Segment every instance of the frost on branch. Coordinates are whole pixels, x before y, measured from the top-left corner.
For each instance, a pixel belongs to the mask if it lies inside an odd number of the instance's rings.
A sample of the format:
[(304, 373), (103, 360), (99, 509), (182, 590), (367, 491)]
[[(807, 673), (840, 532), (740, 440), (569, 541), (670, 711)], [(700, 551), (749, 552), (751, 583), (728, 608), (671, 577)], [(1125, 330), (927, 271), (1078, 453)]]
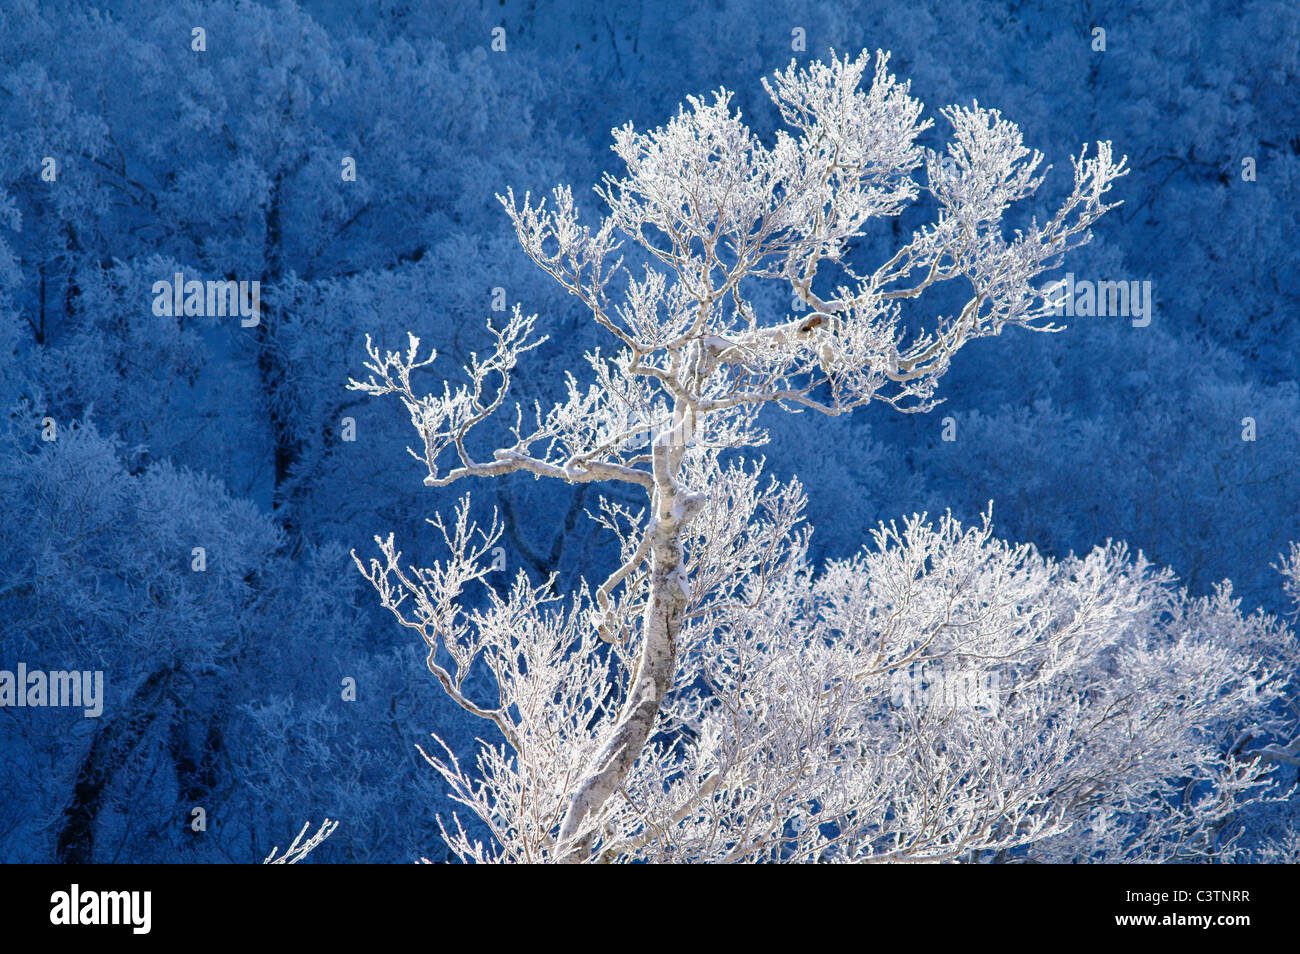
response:
[(326, 818), (316, 832), (308, 836), (310, 822), (306, 822), (285, 853), (280, 856), (278, 846), (265, 858), (263, 864), (297, 864), (305, 858), (337, 829), (339, 822)]
[[(503, 721), (504, 744), (483, 746), (474, 766), (462, 765), (449, 750), (427, 753), (458, 799), (493, 832), (490, 846), (474, 841), (455, 821), (444, 831), (450, 845), (465, 860), (538, 862), (565, 858), (577, 840), (595, 861), (1099, 861), (1195, 859), (1232, 849), (1232, 813), (1258, 796), (1271, 777), (1268, 761), (1230, 748), (1243, 730), (1267, 720), (1286, 683), (1279, 673), (1297, 650), (1290, 633), (1274, 619), (1242, 616), (1229, 592), (1194, 600), (1175, 588), (1171, 576), (1114, 544), (1061, 562), (995, 539), (988, 519), (976, 528), (918, 517), (880, 529), (861, 555), (816, 572), (806, 562), (806, 536), (798, 526), (803, 488), (763, 481), (756, 468), (721, 467), (710, 457), (696, 477), (719, 488), (690, 527), (690, 589), (677, 639), (677, 664), (647, 743), (617, 789), (567, 841), (558, 838), (573, 786), (616, 725), (643, 638), (634, 625), (648, 591), (645, 572), (635, 574), (607, 614), (625, 625), (628, 637), (602, 654), (586, 617), (596, 608), (586, 589), (561, 602), (521, 577), (484, 612), (466, 612), (445, 585), (415, 588), (443, 604), (412, 612), (412, 621), (434, 618), (459, 640), (474, 631), (476, 652), (500, 689), (499, 698), (469, 703), (470, 711)], [(472, 576), (472, 527), (447, 537), (452, 555), (438, 578)], [(603, 516), (610, 526), (625, 525), (633, 516), (609, 504)]]
[[(1124, 165), (1103, 142), (1073, 160), (1073, 185), (1060, 206), (1009, 234), (1007, 212), (1034, 196), (1047, 172), (1011, 121), (977, 103), (940, 111), (953, 133), (944, 156), (921, 148), (922, 106), (887, 70), (887, 57), (863, 55), (781, 70), (764, 84), (787, 128), (766, 142), (746, 126), (726, 91), (689, 101), (661, 128), (614, 130), (614, 149), (626, 169), (597, 187), (608, 213), (584, 225), (570, 189), (501, 199), (527, 256), (578, 300), (610, 342), (563, 378), (565, 397), (551, 408), (515, 406), (509, 440), (495, 448), (474, 430), (502, 407), (518, 359), (542, 341), (517, 306), (484, 359), (473, 355), (462, 382), (422, 395), (412, 377), (432, 362), (412, 335), (405, 353), (367, 345), (369, 378), (352, 388), (401, 400), (416, 430), (430, 487), (519, 472), (576, 483), (626, 484), (592, 516), (619, 541), (619, 566), (566, 594), (519, 574), (507, 592), (477, 588), (499, 527), (476, 528), (465, 497), (450, 528), (437, 518), (448, 555), (428, 569), (407, 565), (390, 535), (360, 568), (395, 617), (425, 640), (429, 668), (452, 700), (500, 730), (467, 767), (447, 747), (426, 756), (492, 837), (482, 845), (454, 818), (443, 834), (461, 858), (482, 861), (871, 861), (1163, 859), (1219, 855), (1231, 847), (1228, 819), (1266, 786), (1275, 762), (1234, 742), (1267, 721), (1292, 636), (1276, 620), (1242, 616), (1228, 591), (1197, 601), (1120, 545), (1057, 562), (946, 518), (880, 528), (870, 549), (817, 573), (807, 564), (803, 485), (762, 482), (761, 465), (735, 452), (763, 445), (765, 406), (839, 414), (875, 400), (912, 413), (933, 407), (939, 381), (964, 343), (1012, 328), (1054, 331), (1044, 275), (1088, 238)], [(882, 261), (864, 261), (864, 241), (927, 192), (937, 213)], [(953, 314), (931, 305), (937, 287), (960, 290)], [(800, 314), (773, 313), (762, 303), (799, 299)]]
[[(945, 159), (925, 151), (915, 140), (931, 123), (879, 54), (874, 63), (863, 55), (786, 69), (764, 84), (788, 126), (768, 147), (730, 110), (730, 94), (720, 90), (710, 102), (694, 97), (664, 126), (642, 134), (629, 125), (615, 131), (615, 150), (627, 169), (597, 187), (610, 212), (595, 226), (581, 224), (571, 189), (558, 187), (549, 202), (508, 192), (502, 200), (527, 255), (583, 304), (595, 323), (611, 335), (612, 353), (586, 355), (596, 380), (585, 390), (570, 381), (570, 400), (549, 411), (517, 407), (514, 444), (475, 455), (468, 443), (473, 429), (500, 408), (518, 358), (543, 340), (517, 308), (503, 329), (493, 329), (494, 353), (470, 362), (467, 383), (420, 396), (411, 373), (428, 365), (413, 335), (407, 352), (383, 352), (367, 341), (369, 379), (350, 386), (373, 395), (397, 394), (420, 436), (430, 485), (442, 486), (464, 476), (495, 476), (518, 470), (574, 481), (621, 480), (664, 491), (682, 461), (675, 451), (656, 475), (653, 453), (631, 453), (631, 441), (648, 433), (666, 445), (685, 446), (710, 429), (737, 447), (763, 442), (751, 416), (763, 404), (799, 405), (835, 415), (875, 399), (912, 412), (932, 407), (936, 384), (963, 343), (1014, 326), (1051, 331), (1046, 287), (1037, 280), (1070, 249), (1088, 240), (1091, 223), (1112, 207), (1104, 198), (1124, 169), (1104, 142), (1074, 161), (1074, 188), (1056, 212), (1007, 239), (1002, 220), (1011, 206), (1032, 196), (1043, 180), (1040, 155), (1025, 148), (1016, 125), (980, 105), (948, 107), (942, 114), (955, 131)], [(924, 190), (936, 200), (937, 220), (918, 229), (889, 259), (868, 269), (854, 260), (851, 247), (882, 219), (895, 217)], [(904, 334), (899, 304), (951, 281), (969, 288), (957, 314), (935, 314), (918, 333)], [(783, 285), (812, 310), (804, 315), (760, 315), (753, 294), (764, 285)], [(625, 265), (624, 245), (629, 242), (639, 264)], [(836, 264), (834, 279), (818, 274), (827, 261)]]

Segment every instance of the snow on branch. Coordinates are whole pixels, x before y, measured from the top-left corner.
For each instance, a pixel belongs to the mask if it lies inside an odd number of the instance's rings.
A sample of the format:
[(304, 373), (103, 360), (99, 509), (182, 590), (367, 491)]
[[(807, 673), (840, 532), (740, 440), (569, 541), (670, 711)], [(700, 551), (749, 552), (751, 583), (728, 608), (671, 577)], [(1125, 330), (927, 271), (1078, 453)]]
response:
[[(977, 103), (940, 110), (953, 135), (942, 156), (917, 142), (933, 123), (879, 53), (782, 69), (764, 84), (786, 127), (768, 140), (748, 128), (727, 90), (689, 99), (662, 127), (614, 130), (614, 150), (626, 169), (596, 187), (608, 212), (586, 225), (568, 186), (544, 198), (500, 196), (525, 254), (573, 296), (610, 341), (556, 376), (563, 395), (551, 408), (516, 406), (506, 445), (475, 447), (476, 428), (503, 406), (517, 360), (542, 341), (517, 306), (485, 358), (471, 357), (461, 383), (423, 394), (412, 379), (431, 364), (413, 335), (404, 353), (367, 345), (369, 378), (350, 387), (401, 401), (417, 431), (428, 486), (516, 473), (645, 491), (643, 507), (603, 497), (595, 521), (618, 539), (617, 564), (562, 594), (520, 572), (507, 592), (485, 586), (468, 600), (500, 527), (476, 528), (463, 498), (450, 525), (436, 519), (448, 556), (429, 567), (408, 566), (390, 536), (376, 539), (380, 556), (356, 563), (399, 623), (422, 636), (430, 671), (455, 703), (499, 728), (469, 766), (445, 745), (425, 756), (491, 837), (487, 845), (453, 816), (442, 835), (462, 860), (508, 862), (1166, 860), (1218, 857), (1232, 847), (1224, 829), (1234, 810), (1263, 796), (1276, 764), (1296, 758), (1295, 743), (1245, 749), (1262, 731), (1281, 731), (1270, 709), (1283, 695), (1295, 638), (1277, 619), (1243, 615), (1227, 588), (1200, 600), (1117, 543), (1059, 561), (994, 536), (990, 515), (975, 526), (918, 516), (879, 528), (860, 555), (817, 569), (808, 564), (803, 504), (821, 485), (762, 480), (762, 464), (742, 453), (764, 443), (763, 407), (839, 414), (876, 400), (910, 413), (934, 407), (939, 382), (964, 344), (1011, 327), (1053, 332), (1044, 274), (1088, 238), (1126, 164), (1103, 142), (1073, 159), (1073, 186), (1060, 204), (1009, 233), (1008, 213), (1033, 198), (1049, 173), (1013, 122)], [(866, 261), (866, 239), (926, 193), (936, 213), (881, 261)], [(951, 314), (927, 305), (948, 282), (961, 292)]]
[(311, 822), (306, 822), (285, 853), (281, 856), (277, 845), (266, 858), (263, 864), (297, 864), (305, 858), (338, 828), (339, 822), (326, 818), (316, 832), (307, 837)]

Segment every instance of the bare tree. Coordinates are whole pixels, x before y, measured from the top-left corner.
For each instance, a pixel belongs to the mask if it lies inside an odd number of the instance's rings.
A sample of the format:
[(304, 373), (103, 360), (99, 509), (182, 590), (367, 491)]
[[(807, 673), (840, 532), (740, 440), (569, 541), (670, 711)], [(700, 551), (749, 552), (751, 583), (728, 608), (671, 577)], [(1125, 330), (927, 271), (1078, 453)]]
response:
[[(962, 345), (1012, 326), (1052, 332), (1050, 286), (1039, 279), (1088, 238), (1114, 180), (1127, 172), (1104, 142), (1073, 160), (1073, 188), (1052, 216), (1004, 236), (1006, 211), (1039, 189), (1042, 156), (1025, 148), (1017, 126), (978, 104), (941, 110), (954, 133), (943, 157), (916, 143), (931, 124), (907, 87), (865, 54), (780, 71), (764, 84), (787, 127), (766, 145), (731, 111), (728, 91), (697, 99), (655, 131), (614, 130), (614, 149), (628, 170), (596, 189), (610, 210), (595, 228), (582, 225), (568, 187), (539, 202), (502, 197), (524, 250), (611, 335), (611, 353), (588, 352), (589, 385), (567, 376), (568, 399), (547, 410), (516, 408), (512, 442), (485, 455), (471, 445), (474, 429), (501, 410), (517, 360), (544, 339), (516, 305), (486, 357), (472, 356), (464, 385), (418, 395), (411, 374), (433, 362), (413, 334), (404, 353), (367, 343), (369, 378), (351, 388), (401, 399), (419, 436), (429, 487), (520, 472), (570, 483), (633, 484), (647, 495), (644, 512), (603, 498), (596, 519), (621, 540), (622, 564), (599, 585), (562, 597), (520, 574), (506, 596), (490, 590), (487, 610), (467, 610), (460, 596), (487, 571), (482, 560), (501, 532), (472, 524), (466, 498), (450, 522), (437, 517), (450, 557), (428, 568), (405, 567), (390, 535), (362, 570), (399, 621), (426, 640), (429, 668), (455, 702), (499, 727), (504, 743), (484, 746), (473, 776), (449, 752), (431, 760), (494, 835), (488, 850), (459, 828), (444, 834), (460, 856), (482, 860), (939, 860), (1060, 842), (1117, 785), (1121, 814), (1165, 798), (1161, 769), (1212, 777), (1224, 797), (1217, 818), (1262, 783), (1259, 765), (1227, 762), (1194, 735), (1240, 701), (1241, 679), (1272, 677), (1232, 647), (1204, 661), (1208, 681), (1182, 702), (1151, 712), (1098, 678), (1138, 625), (1153, 647), (1170, 634), (1148, 619), (1152, 606), (1172, 606), (1167, 585), (1114, 547), (1060, 566), (951, 521), (880, 532), (878, 553), (815, 576), (806, 565), (800, 484), (761, 486), (758, 469), (727, 454), (765, 442), (758, 414), (766, 405), (838, 415), (876, 399), (907, 413), (934, 407), (937, 383)], [(937, 660), (994, 691), (994, 706), (896, 705), (896, 674)], [(926, 191), (938, 214), (879, 266), (859, 272), (849, 252), (878, 219), (896, 217)], [(918, 322), (919, 299), (935, 287), (970, 288), (960, 309)], [(478, 663), (493, 677), (496, 702), (471, 699)], [(1172, 829), (1163, 822), (1116, 844), (1160, 845)], [(1218, 608), (1247, 641), (1268, 628)], [(797, 309), (762, 315), (774, 286)], [(1143, 744), (1158, 745), (1165, 754), (1141, 767)], [(630, 239), (640, 265), (628, 266), (619, 251)], [(1107, 734), (1128, 713), (1127, 733)]]

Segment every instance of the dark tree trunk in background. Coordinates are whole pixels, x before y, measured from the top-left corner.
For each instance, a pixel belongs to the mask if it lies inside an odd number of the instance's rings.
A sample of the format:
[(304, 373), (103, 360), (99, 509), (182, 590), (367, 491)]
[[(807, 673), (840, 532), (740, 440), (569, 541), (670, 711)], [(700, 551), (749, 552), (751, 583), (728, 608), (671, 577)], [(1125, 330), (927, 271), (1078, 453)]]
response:
[(134, 695), (123, 716), (106, 722), (97, 732), (89, 750), (78, 769), (73, 798), (63, 813), (63, 823), (56, 840), (56, 855), (59, 862), (71, 864), (88, 864), (94, 860), (96, 823), (104, 807), (106, 791), (116, 771), (126, 760), (131, 750), (157, 716), (172, 669), (168, 668), (153, 673)]
[[(286, 372), (273, 328), (281, 327), (288, 317), (283, 307), (263, 304), (259, 323), (256, 327), (258, 350), (257, 363), (267, 410), (273, 444), (274, 466), (273, 510), (282, 526), (291, 537), (297, 537), (298, 528), (286, 505), (291, 502), (292, 493), (289, 483), (291, 471), (301, 454), (301, 443), (296, 436), (294, 423), (281, 404), (280, 392), (285, 384)], [(284, 274), (282, 216), (285, 171), (276, 174), (267, 213), (264, 252), (264, 270), (261, 277), (263, 297), (276, 286)]]

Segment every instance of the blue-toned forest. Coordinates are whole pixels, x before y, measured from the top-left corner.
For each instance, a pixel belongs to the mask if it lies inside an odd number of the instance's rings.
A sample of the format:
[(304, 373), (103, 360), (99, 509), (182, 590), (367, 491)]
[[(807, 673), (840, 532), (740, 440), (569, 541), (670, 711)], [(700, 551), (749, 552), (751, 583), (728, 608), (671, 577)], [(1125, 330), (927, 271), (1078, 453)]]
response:
[[(416, 558), (438, 541), (426, 518), (450, 510), (465, 488), (429, 489), (401, 406), (347, 389), (362, 372), (366, 339), (401, 349), (412, 331), (440, 352), (436, 370), (450, 376), (488, 343), (484, 324), (507, 304), (537, 313), (548, 340), (516, 368), (514, 385), (544, 403), (564, 397), (564, 371), (583, 372), (582, 353), (606, 343), (576, 300), (528, 260), (496, 195), (570, 184), (582, 211), (599, 212), (591, 185), (617, 170), (610, 130), (661, 126), (686, 98), (722, 87), (760, 135), (780, 121), (759, 80), (795, 60), (880, 49), (928, 109), (971, 101), (1001, 110), (1055, 166), (1042, 188), (1049, 202), (1069, 188), (1069, 157), (1083, 144), (1107, 139), (1132, 168), (1111, 194), (1122, 201), (1067, 263), (1075, 280), (1135, 283), (1150, 290), (1146, 316), (1076, 314), (1059, 334), (1008, 333), (967, 347), (940, 385), (941, 406), (927, 414), (774, 415), (762, 454), (772, 475), (805, 479), (815, 562), (853, 555), (878, 523), (926, 511), (977, 523), (990, 504), (997, 534), (1057, 557), (1122, 540), (1202, 597), (1228, 582), (1242, 612), (1294, 613), (1275, 563), (1300, 536), (1300, 10), (1291, 0), (1050, 3), (1009, 0), (712, 0), (377, 2), (101, 2), (2, 0), (0, 25), (0, 669), (102, 670), (102, 711), (0, 707), (0, 861), (250, 863), (326, 816), (343, 824), (311, 857), (320, 863), (444, 860), (437, 817), (454, 811), (443, 780), (417, 752), (434, 731), (469, 762), (486, 727), (449, 702), (425, 667), (425, 647), (386, 613), (349, 554), (371, 555), (374, 536), (393, 533)], [(587, 521), (595, 490), (517, 475), (472, 486), (475, 507), (501, 514), (503, 569), (572, 586), (579, 573), (608, 572), (618, 553)], [(1245, 849), (1267, 847), (1300, 813), (1295, 797), (1240, 814)], [(880, 249), (928, 212), (923, 201), (880, 236)], [(1285, 795), (1298, 770), (1280, 764), (1276, 791)], [(183, 290), (197, 280), (207, 299), (192, 309)], [(1300, 716), (1294, 689), (1278, 718)], [(944, 142), (940, 121), (924, 142)]]

